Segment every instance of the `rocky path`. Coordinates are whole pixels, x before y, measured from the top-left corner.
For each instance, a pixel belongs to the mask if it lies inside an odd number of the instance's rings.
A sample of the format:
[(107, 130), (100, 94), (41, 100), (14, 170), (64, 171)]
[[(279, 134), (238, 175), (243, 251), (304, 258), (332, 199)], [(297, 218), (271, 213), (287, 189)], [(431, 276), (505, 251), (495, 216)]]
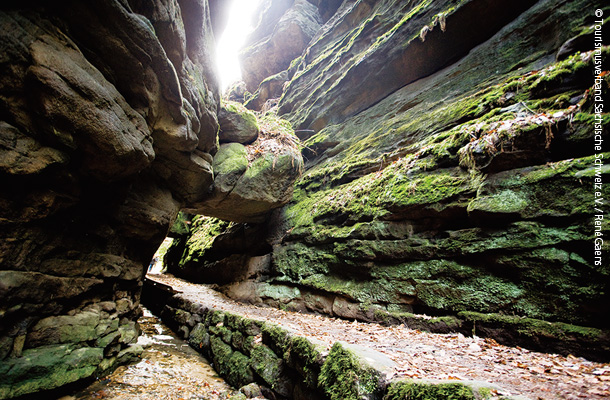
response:
[(229, 299), (205, 285), (192, 284), (169, 275), (148, 275), (150, 279), (169, 285), (191, 299), (212, 308), (232, 312), (251, 318), (269, 321), (293, 330), (300, 335), (316, 338), (329, 344), (342, 341), (372, 348), (389, 356), (397, 365), (394, 372), (396, 377), (436, 379), (461, 379), (485, 381), (499, 385), (498, 394), (521, 395), (531, 399), (597, 399), (610, 398), (610, 364), (592, 362), (582, 358), (541, 353), (517, 347), (502, 346), (492, 340), (476, 337), (466, 337), (460, 334), (435, 334), (408, 329), (404, 326), (385, 326), (287, 311), (238, 303)]
[(234, 391), (223, 379), (219, 377), (207, 361), (198, 353), (181, 340), (154, 316), (144, 309), (144, 315), (138, 320), (143, 332), (137, 342), (145, 349), (138, 363), (120, 367), (111, 374), (95, 382), (88, 387), (72, 395), (62, 397), (58, 400), (85, 400), (96, 399), (119, 400), (224, 400), (230, 398)]

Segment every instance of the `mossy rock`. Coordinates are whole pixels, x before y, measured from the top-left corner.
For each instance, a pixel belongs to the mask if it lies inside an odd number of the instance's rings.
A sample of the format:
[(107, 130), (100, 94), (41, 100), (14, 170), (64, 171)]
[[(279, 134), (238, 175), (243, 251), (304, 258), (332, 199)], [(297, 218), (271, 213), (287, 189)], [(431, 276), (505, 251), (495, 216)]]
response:
[(210, 338), (210, 352), (212, 359), (216, 365), (217, 371), (223, 376), (227, 376), (229, 369), (229, 361), (232, 354), (233, 350), (230, 345), (226, 344), (221, 338), (212, 335)]
[(214, 155), (213, 168), (215, 178), (214, 181), (215, 190), (222, 194), (229, 193), (235, 186), (248, 167), (248, 158), (246, 149), (241, 143), (228, 143), (220, 145), (218, 152)]
[(304, 383), (310, 388), (315, 390), (318, 386), (318, 378), (324, 359), (322, 352), (325, 348), (320, 345), (316, 346), (311, 340), (300, 336), (294, 336), (291, 340), (290, 348), (284, 355), (284, 360), (301, 375), (304, 377)]
[(190, 223), (191, 223), (189, 215), (181, 211), (179, 212), (170, 229), (168, 236), (172, 237), (188, 235), (190, 230)]
[(212, 217), (198, 216), (193, 219), (191, 227), (191, 233), (184, 245), (183, 253), (179, 263), (178, 268), (183, 269), (189, 265), (198, 263), (201, 260), (205, 259), (208, 252), (212, 251), (216, 237), (223, 232), (229, 227), (230, 223)]
[(210, 336), (206, 327), (203, 323), (197, 323), (191, 331), (188, 339), (189, 345), (195, 349), (200, 352), (208, 351), (210, 346)]
[(251, 353), (251, 365), (253, 370), (276, 392), (284, 396), (290, 396), (294, 385), (290, 380), (285, 364), (281, 357), (276, 354), (273, 350), (265, 345), (257, 345), (252, 348)]
[(292, 333), (278, 325), (271, 323), (267, 322), (262, 326), (261, 330), (263, 342), (270, 347), (279, 354), (282, 355), (289, 349), (293, 335)]
[[(594, 191), (592, 190), (595, 170), (593, 166), (595, 159), (594, 155), (582, 158), (566, 160), (539, 166), (513, 170), (497, 174), (488, 178), (480, 188), (476, 198), (472, 200), (468, 206), (468, 213), (477, 220), (502, 219), (529, 219), (545, 217), (562, 218), (582, 217), (590, 214), (590, 204), (594, 204)], [(610, 174), (610, 168), (604, 167), (599, 170), (600, 177), (605, 180)], [(610, 190), (604, 184), (602, 192), (605, 198), (610, 196)], [(610, 157), (610, 153), (601, 153), (606, 158)]]
[(437, 384), (439, 385), (410, 382), (399, 382), (390, 386), (388, 393), (383, 400), (434, 400), (438, 399), (457, 400), (476, 400), (471, 389), (459, 383)]
[[(400, 380), (392, 383), (389, 388), (384, 400), (467, 400), (475, 400), (492, 398), (492, 393), (496, 393), (501, 389), (496, 386), (484, 382), (470, 381), (442, 381), (420, 380)], [(502, 397), (500, 398), (508, 400), (513, 397)]]
[(53, 389), (91, 376), (95, 373), (102, 362), (104, 349), (100, 348), (83, 347), (78, 348), (73, 345), (62, 344), (60, 345), (53, 345), (24, 350), (21, 357), (5, 359), (0, 364), (0, 375), (3, 379), (0, 385), (0, 398), (12, 398), (40, 391)]
[(249, 357), (238, 351), (234, 351), (231, 355), (228, 361), (228, 369), (226, 377), (228, 383), (235, 387), (240, 387), (250, 383), (254, 382), (254, 374), (251, 367), (251, 361)]
[(380, 397), (383, 393), (382, 378), (380, 372), (367, 364), (353, 352), (349, 350), (341, 343), (337, 342), (332, 347), (321, 369), (319, 377), (319, 385), (331, 400), (348, 400), (375, 399)]
[(226, 313), (222, 311), (218, 310), (210, 310), (207, 314), (205, 319), (207, 327), (208, 326), (215, 326), (219, 324), (224, 324)]
[(234, 314), (230, 313), (226, 313), (225, 316), (225, 326), (229, 329), (233, 331), (234, 331), (238, 330), (241, 325), (244, 318), (244, 317)]
[(250, 336), (255, 336), (260, 334), (263, 323), (262, 321), (254, 320), (246, 318), (242, 318), (239, 325), (238, 329), (244, 334)]
[(273, 115), (266, 115), (260, 119), (263, 131), (255, 142), (246, 146), (239, 143), (230, 143), (222, 144), (214, 159), (215, 184), (213, 190), (197, 207), (209, 215), (228, 221), (257, 223), (263, 222), (270, 211), (283, 205), (292, 200), (293, 184), (301, 174), (303, 163), (298, 141), (289, 123)]

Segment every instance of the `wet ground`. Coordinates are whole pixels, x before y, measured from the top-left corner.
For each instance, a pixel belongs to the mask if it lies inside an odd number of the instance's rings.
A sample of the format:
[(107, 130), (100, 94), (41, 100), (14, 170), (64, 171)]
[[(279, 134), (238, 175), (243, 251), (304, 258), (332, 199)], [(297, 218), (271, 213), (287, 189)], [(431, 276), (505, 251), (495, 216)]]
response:
[(180, 339), (156, 317), (144, 308), (144, 314), (139, 321), (142, 331), (138, 343), (145, 349), (138, 363), (120, 367), (113, 373), (95, 382), (85, 389), (69, 396), (64, 396), (60, 400), (108, 399), (169, 400), (225, 400), (234, 394), (234, 390), (218, 376), (206, 359)]

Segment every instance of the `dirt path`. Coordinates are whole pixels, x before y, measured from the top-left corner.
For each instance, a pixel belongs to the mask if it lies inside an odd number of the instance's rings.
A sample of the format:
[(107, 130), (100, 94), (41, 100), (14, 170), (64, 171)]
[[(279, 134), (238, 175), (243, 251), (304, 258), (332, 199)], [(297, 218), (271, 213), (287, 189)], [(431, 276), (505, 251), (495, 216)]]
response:
[(503, 390), (499, 394), (523, 395), (532, 399), (599, 399), (610, 398), (610, 364), (592, 362), (582, 358), (542, 353), (500, 345), (492, 340), (475, 337), (466, 337), (460, 334), (435, 334), (413, 330), (400, 326), (386, 327), (378, 324), (364, 323), (301, 313), (291, 312), (239, 303), (229, 299), (205, 285), (192, 284), (169, 275), (148, 275), (148, 278), (170, 285), (187, 297), (210, 307), (276, 323), (293, 330), (299, 335), (316, 338), (329, 344), (340, 341), (362, 345), (386, 354), (397, 363), (395, 377), (437, 379), (462, 379), (484, 381), (499, 385)]

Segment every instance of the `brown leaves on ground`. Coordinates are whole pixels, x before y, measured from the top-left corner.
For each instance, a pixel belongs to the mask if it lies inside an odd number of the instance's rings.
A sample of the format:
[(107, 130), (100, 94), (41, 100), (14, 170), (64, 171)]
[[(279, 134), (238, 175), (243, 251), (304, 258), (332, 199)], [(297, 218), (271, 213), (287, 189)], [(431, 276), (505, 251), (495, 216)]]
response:
[(247, 317), (272, 322), (319, 340), (330, 345), (339, 340), (368, 347), (387, 355), (397, 364), (394, 373), (395, 378), (457, 379), (486, 381), (500, 386), (502, 390), (498, 395), (522, 395), (534, 399), (601, 399), (610, 397), (610, 364), (592, 362), (583, 358), (536, 352), (521, 348), (500, 345), (495, 340), (476, 337), (467, 337), (461, 334), (436, 334), (410, 329), (404, 326), (391, 326), (344, 320), (316, 315), (284, 311), (276, 309), (238, 303), (229, 299), (205, 285), (192, 284), (169, 275), (149, 275), (148, 278), (167, 284), (182, 292), (183, 296), (214, 308), (240, 314)]

